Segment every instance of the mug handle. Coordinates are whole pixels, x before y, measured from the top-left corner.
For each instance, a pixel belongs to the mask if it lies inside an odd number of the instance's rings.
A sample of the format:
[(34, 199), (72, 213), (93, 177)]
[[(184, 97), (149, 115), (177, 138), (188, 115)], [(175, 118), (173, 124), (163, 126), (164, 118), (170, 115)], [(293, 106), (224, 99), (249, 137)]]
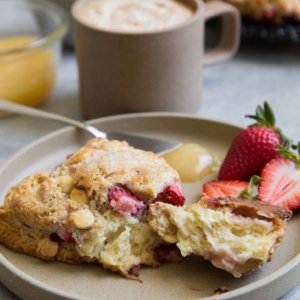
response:
[(204, 57), (204, 65), (208, 65), (230, 59), (235, 55), (238, 49), (240, 41), (241, 19), (239, 11), (233, 6), (224, 2), (216, 1), (206, 3), (205, 8), (205, 21), (218, 16), (222, 16), (222, 32), (219, 44), (213, 49), (205, 52)]

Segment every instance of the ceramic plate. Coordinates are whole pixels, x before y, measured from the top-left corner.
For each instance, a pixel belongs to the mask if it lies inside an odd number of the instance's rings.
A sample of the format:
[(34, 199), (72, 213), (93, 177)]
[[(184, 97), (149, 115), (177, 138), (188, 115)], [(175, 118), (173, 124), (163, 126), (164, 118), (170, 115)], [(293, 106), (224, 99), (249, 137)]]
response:
[[(288, 224), (287, 234), (280, 247), (276, 250), (272, 261), (262, 268), (243, 278), (236, 279), (224, 271), (213, 267), (210, 262), (206, 261), (200, 257), (191, 256), (176, 264), (166, 263), (157, 268), (143, 267), (140, 272), (140, 277), (144, 283), (126, 279), (115, 273), (105, 270), (99, 265), (94, 264), (76, 265), (70, 265), (58, 262), (48, 262), (22, 254), (16, 253), (1, 246), (0, 265), (0, 279), (6, 286), (23, 299), (37, 300), (56, 299), (119, 299), (128, 300), (145, 299), (149, 300), (166, 299), (208, 299), (212, 300), (231, 299), (247, 300), (260, 299), (276, 299), (297, 284), (300, 274), (300, 240), (299, 236), (300, 216), (297, 212)], [(90, 122), (103, 130), (124, 131), (153, 137), (169, 139), (182, 142), (197, 142), (212, 150), (223, 158), (233, 138), (241, 129), (235, 126), (185, 115), (161, 113), (146, 113), (103, 118)], [(33, 172), (52, 169), (63, 161), (67, 154), (72, 153), (84, 144), (89, 137), (86, 133), (68, 127), (48, 135), (29, 145), (17, 153), (0, 168), (0, 198), (2, 203), (8, 188)], [(183, 189), (190, 203), (198, 200), (201, 192), (201, 182), (193, 184), (184, 184)], [(214, 289), (225, 287), (230, 291), (218, 296), (213, 296)]]

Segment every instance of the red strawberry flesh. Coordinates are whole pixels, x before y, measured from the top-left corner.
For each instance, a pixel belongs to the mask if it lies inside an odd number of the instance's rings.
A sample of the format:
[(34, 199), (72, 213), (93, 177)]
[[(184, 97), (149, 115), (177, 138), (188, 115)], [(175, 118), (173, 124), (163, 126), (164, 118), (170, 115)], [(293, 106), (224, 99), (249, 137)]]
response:
[(109, 189), (108, 194), (108, 198), (109, 204), (113, 209), (114, 210), (124, 215), (135, 215), (137, 214), (145, 208), (145, 204), (142, 202), (125, 190), (121, 188), (117, 187), (113, 187)]
[(155, 201), (158, 201), (174, 205), (175, 206), (183, 206), (185, 202), (185, 198), (182, 193), (180, 184), (176, 183), (169, 186), (166, 186), (162, 192), (158, 194), (158, 195)]
[(138, 271), (140, 270), (141, 266), (142, 265), (138, 264), (133, 266), (132, 266), (130, 270), (127, 272), (130, 274), (137, 276), (139, 275)]
[(259, 187), (258, 196), (262, 200), (271, 203), (272, 205), (283, 206), (293, 210), (300, 208), (300, 171), (294, 162), (288, 159), (284, 158), (279, 158), (270, 161), (265, 167), (262, 172), (261, 176), (265, 181), (261, 182)]
[(232, 180), (249, 181), (253, 175), (260, 175), (263, 168), (271, 159), (282, 157), (283, 156), (276, 151), (277, 144), (283, 145), (280, 137), (273, 129), (259, 126), (252, 126), (238, 134), (234, 139), (222, 165), (219, 172), (218, 177), (219, 180)]
[(154, 258), (160, 263), (164, 262), (162, 261), (174, 262), (178, 262), (183, 259), (179, 251), (179, 250), (176, 245), (164, 245), (159, 247), (154, 250)]
[(240, 192), (248, 187), (249, 183), (249, 182), (235, 180), (231, 181), (219, 181), (215, 180), (215, 181), (208, 182), (203, 185), (203, 193), (212, 198), (216, 198), (221, 197), (219, 198), (231, 196), (232, 197), (237, 197), (240, 193)]
[(63, 227), (59, 227), (59, 228), (56, 233), (57, 233), (57, 234), (61, 239), (65, 241), (69, 244), (76, 244), (76, 242), (71, 233), (64, 228)]
[(57, 243), (61, 243), (65, 241), (59, 237), (58, 234), (55, 233), (51, 233), (49, 236), (49, 238), (51, 241)]

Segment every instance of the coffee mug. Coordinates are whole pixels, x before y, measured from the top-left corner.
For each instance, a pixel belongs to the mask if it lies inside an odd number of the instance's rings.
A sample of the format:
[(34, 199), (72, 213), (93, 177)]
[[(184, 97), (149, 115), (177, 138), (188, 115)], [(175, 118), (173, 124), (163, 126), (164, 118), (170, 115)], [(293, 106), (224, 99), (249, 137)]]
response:
[[(157, 30), (137, 32), (123, 31), (110, 28), (101, 28), (97, 25), (87, 21), (83, 16), (82, 11), (95, 0), (77, 0), (72, 7), (75, 36), (75, 48), (78, 62), (80, 90), (80, 101), (84, 117), (89, 119), (104, 116), (125, 113), (153, 111), (161, 111), (193, 113), (200, 107), (202, 95), (202, 70), (204, 65), (220, 62), (231, 58), (238, 49), (240, 33), (240, 15), (236, 8), (226, 3), (217, 1), (205, 4), (198, 0), (177, 0), (184, 5), (188, 5), (192, 9), (193, 13), (191, 17), (182, 23)], [(223, 26), (220, 41), (216, 48), (204, 53), (204, 22), (216, 16), (221, 16)]]

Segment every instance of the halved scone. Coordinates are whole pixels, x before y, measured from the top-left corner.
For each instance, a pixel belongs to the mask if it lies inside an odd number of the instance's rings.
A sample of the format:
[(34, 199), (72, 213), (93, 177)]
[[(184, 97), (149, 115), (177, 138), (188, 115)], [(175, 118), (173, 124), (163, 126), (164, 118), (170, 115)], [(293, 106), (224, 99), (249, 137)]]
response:
[(155, 201), (163, 201), (177, 205), (183, 205), (185, 200), (182, 194), (179, 176), (162, 158), (158, 158), (155, 154), (132, 148), (125, 142), (113, 141), (97, 138), (91, 140), (77, 152), (69, 156), (65, 162), (50, 173), (37, 173), (25, 179), (20, 183), (10, 189), (6, 197), (4, 205), (0, 209), (0, 243), (16, 251), (25, 253), (48, 260), (58, 260), (69, 263), (96, 262), (101, 263), (104, 267), (128, 276), (135, 274), (140, 265), (157, 266), (160, 262), (156, 255), (157, 250), (164, 247), (166, 243), (150, 228), (147, 219), (149, 204)]
[(150, 205), (149, 216), (149, 223), (152, 229), (156, 231), (163, 240), (169, 243), (175, 243), (179, 249), (183, 257), (193, 254), (202, 256), (206, 259), (212, 262), (215, 267), (223, 269), (238, 277), (249, 274), (257, 268), (263, 266), (266, 262), (271, 261), (274, 251), (279, 245), (285, 234), (287, 221), (292, 215), (291, 211), (283, 207), (279, 207), (264, 203), (232, 198), (210, 198), (204, 195), (199, 202), (185, 207), (177, 207), (164, 203), (157, 202)]

